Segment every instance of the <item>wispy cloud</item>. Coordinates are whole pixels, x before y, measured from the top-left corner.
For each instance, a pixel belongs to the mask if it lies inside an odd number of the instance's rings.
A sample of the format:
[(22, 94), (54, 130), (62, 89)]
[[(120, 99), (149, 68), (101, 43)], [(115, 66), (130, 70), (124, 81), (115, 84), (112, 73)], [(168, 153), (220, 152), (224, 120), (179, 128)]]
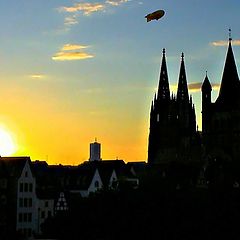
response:
[(84, 51), (75, 51), (78, 50), (89, 48), (90, 47), (86, 45), (74, 44), (65, 44), (60, 50), (60, 51), (55, 54), (52, 58), (52, 60), (57, 61), (65, 61), (78, 60), (82, 60), (90, 58), (92, 58), (95, 56), (92, 54), (90, 54)]
[[(210, 43), (211, 45), (216, 46), (228, 46), (229, 41), (220, 40), (218, 41), (214, 41)], [(240, 40), (232, 40), (232, 45), (239, 46), (240, 46)]]
[[(201, 91), (202, 83), (203, 82), (198, 82), (196, 83), (192, 83), (188, 84), (188, 88), (190, 92), (196, 92)], [(216, 83), (211, 83), (212, 89), (215, 90), (219, 90), (220, 86), (220, 84)]]
[(70, 13), (83, 12), (84, 15), (89, 15), (94, 12), (101, 11), (103, 11), (105, 7), (105, 5), (101, 3), (76, 3), (72, 6), (68, 7), (60, 7), (59, 10), (61, 12), (66, 12)]
[(32, 79), (39, 79), (40, 80), (41, 79), (45, 79), (46, 77), (46, 75), (42, 74), (32, 74), (28, 76)]
[[(188, 88), (189, 92), (197, 92), (201, 91), (202, 82), (197, 82), (193, 83), (190, 83), (188, 84)], [(220, 84), (216, 83), (211, 83), (212, 89), (215, 90), (219, 90), (220, 86)], [(177, 84), (173, 85), (170, 85), (170, 88), (172, 92), (177, 92), (177, 86), (178, 88)]]
[(118, 6), (122, 4), (123, 3), (129, 2), (131, 0), (107, 0), (106, 3), (114, 6)]
[(201, 90), (202, 82), (198, 82), (196, 83), (192, 83), (188, 84), (188, 87), (189, 91), (194, 92), (200, 91)]
[(77, 16), (75, 15), (71, 16), (65, 17), (64, 21), (64, 25), (68, 26), (72, 26), (73, 25), (78, 24)]
[(69, 30), (71, 26), (78, 24), (78, 17), (81, 15), (85, 16), (89, 16), (94, 13), (98, 12), (102, 12), (106, 11), (107, 8), (112, 7), (117, 7), (122, 4), (123, 4), (128, 2), (132, 0), (106, 0), (103, 2), (97, 2), (93, 3), (89, 2), (77, 2), (71, 6), (62, 6), (58, 8), (59, 12), (67, 14), (65, 17), (64, 21), (64, 25), (67, 27), (66, 30)]
[(211, 83), (213, 90), (219, 90), (220, 88), (220, 84), (216, 83), (213, 83), (212, 85)]
[(61, 51), (69, 51), (83, 49), (89, 48), (89, 46), (76, 44), (66, 44), (62, 47)]
[(55, 54), (52, 58), (53, 60), (58, 61), (63, 61), (78, 60), (82, 60), (90, 58), (92, 58), (95, 56), (84, 52), (59, 52)]

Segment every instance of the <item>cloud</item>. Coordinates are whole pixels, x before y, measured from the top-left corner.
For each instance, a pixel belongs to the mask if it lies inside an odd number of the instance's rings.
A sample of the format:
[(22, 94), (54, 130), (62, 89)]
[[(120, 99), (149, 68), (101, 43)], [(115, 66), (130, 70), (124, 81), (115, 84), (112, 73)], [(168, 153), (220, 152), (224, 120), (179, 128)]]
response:
[[(196, 83), (192, 83), (188, 84), (188, 88), (190, 92), (196, 92), (201, 91), (202, 82), (198, 82)], [(211, 83), (212, 89), (215, 90), (219, 90), (220, 86), (220, 84), (216, 83)]]
[(212, 83), (214, 84), (210, 84), (212, 85), (212, 89), (215, 90), (219, 90), (220, 88), (220, 84), (216, 83)]
[[(220, 40), (218, 41), (214, 41), (210, 43), (211, 45), (216, 46), (228, 46), (229, 42), (229, 41)], [(240, 46), (240, 40), (232, 40), (232, 45), (239, 46)]]
[(118, 6), (123, 3), (129, 2), (129, 0), (107, 0), (106, 3), (114, 6)]
[[(188, 88), (190, 92), (196, 92), (201, 91), (202, 82), (198, 82), (196, 83), (192, 83), (188, 84)], [(219, 90), (220, 86), (220, 84), (216, 83), (211, 83), (212, 89), (215, 90)]]
[(42, 74), (33, 74), (28, 76), (31, 78), (34, 79), (42, 79), (46, 78), (46, 75)]
[(96, 2), (97, 3), (83, 2), (78, 2), (74, 4), (71, 6), (64, 6), (57, 8), (58, 12), (67, 14), (67, 16), (65, 16), (64, 23), (65, 27), (68, 27), (64, 30), (66, 31), (70, 30), (70, 27), (74, 25), (78, 24), (78, 18), (81, 14), (85, 16), (88, 16), (96, 12), (101, 12), (105, 11), (108, 7), (116, 7), (124, 3), (131, 1), (132, 0), (104, 0), (106, 1), (102, 3)]
[(95, 56), (84, 52), (59, 52), (55, 54), (52, 58), (53, 60), (58, 61), (63, 61), (78, 60), (82, 60), (90, 58), (92, 58)]
[(61, 12), (75, 13), (81, 11), (82, 11), (84, 15), (89, 15), (94, 12), (101, 11), (103, 11), (105, 9), (105, 5), (101, 3), (77, 3), (70, 7), (60, 7), (59, 10)]
[(90, 47), (86, 45), (72, 44), (65, 44), (61, 49), (60, 51), (55, 54), (52, 58), (52, 60), (57, 61), (63, 61), (78, 60), (82, 60), (95, 57), (93, 56), (95, 55), (82, 51), (75, 51), (78, 50), (89, 48)]
[(61, 51), (69, 51), (83, 49), (90, 47), (88, 46), (76, 44), (66, 44), (62, 47)]
[(78, 22), (75, 15), (73, 16), (71, 16), (65, 17), (64, 21), (64, 25), (68, 26), (72, 26), (73, 25), (78, 24)]
[[(198, 82), (194, 83), (190, 83), (188, 84), (188, 88), (189, 92), (200, 92), (201, 90), (202, 82)], [(220, 86), (220, 84), (216, 83), (211, 83), (212, 89), (215, 90), (219, 90)], [(174, 84), (176, 85), (170, 85), (170, 87), (171, 91), (176, 92), (177, 92), (177, 89), (178, 85)]]
[(188, 84), (188, 87), (189, 91), (194, 92), (200, 91), (201, 90), (202, 82), (198, 82), (196, 83), (192, 83)]

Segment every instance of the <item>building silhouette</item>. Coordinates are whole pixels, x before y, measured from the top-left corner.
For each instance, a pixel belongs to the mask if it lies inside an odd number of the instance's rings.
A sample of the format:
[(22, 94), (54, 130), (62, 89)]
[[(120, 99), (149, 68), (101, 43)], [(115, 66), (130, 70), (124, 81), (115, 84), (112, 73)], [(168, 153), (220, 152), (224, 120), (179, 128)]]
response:
[(225, 65), (223, 71), (219, 95), (214, 103), (211, 102), (211, 94), (212, 88), (207, 75), (204, 80), (202, 86), (202, 124), (203, 142), (205, 149), (205, 154), (208, 158), (215, 159), (221, 159), (225, 161), (235, 161), (239, 159), (240, 155), (240, 83), (234, 57), (234, 54), (232, 48), (232, 40), (230, 37), (226, 56)]
[(232, 48), (232, 40), (230, 37), (222, 77), (219, 94), (215, 102), (211, 102), (211, 95), (212, 87), (207, 75), (207, 73), (201, 88), (202, 94), (202, 134), (196, 130), (196, 124), (194, 104), (192, 103), (192, 99), (189, 95), (183, 54), (182, 53), (177, 93), (176, 95), (170, 95), (166, 60), (165, 49), (163, 51), (158, 90), (152, 102), (150, 114), (150, 126), (148, 152), (148, 163), (152, 164), (165, 163), (176, 161), (180, 162), (195, 161), (215, 160), (231, 161), (236, 162), (240, 157), (240, 83), (236, 65)]
[(103, 160), (101, 158), (101, 144), (97, 142), (96, 138), (94, 143), (90, 143), (90, 156), (89, 161), (99, 161)]
[(184, 161), (188, 161), (192, 159), (194, 150), (195, 142), (197, 138), (196, 124), (195, 111), (191, 96), (189, 96), (187, 82), (184, 59), (184, 55), (182, 52), (177, 93), (176, 95), (170, 94), (166, 58), (165, 49), (163, 49), (163, 53), (159, 81), (158, 90), (152, 102), (150, 114), (150, 127), (148, 151), (148, 163), (153, 164), (166, 163), (180, 159)]

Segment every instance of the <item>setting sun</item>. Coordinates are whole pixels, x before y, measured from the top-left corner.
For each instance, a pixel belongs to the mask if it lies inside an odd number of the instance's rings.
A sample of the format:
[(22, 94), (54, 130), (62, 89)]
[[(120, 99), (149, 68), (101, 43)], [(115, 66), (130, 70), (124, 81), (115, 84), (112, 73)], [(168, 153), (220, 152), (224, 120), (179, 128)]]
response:
[(0, 155), (3, 156), (9, 156), (15, 153), (16, 151), (16, 146), (13, 139), (11, 135), (6, 129), (0, 128)]

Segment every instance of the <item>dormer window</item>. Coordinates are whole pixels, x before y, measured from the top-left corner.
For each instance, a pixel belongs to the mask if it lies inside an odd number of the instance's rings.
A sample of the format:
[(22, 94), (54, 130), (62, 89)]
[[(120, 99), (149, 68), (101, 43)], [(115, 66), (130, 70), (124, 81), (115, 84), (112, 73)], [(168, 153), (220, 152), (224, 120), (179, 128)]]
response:
[(26, 171), (25, 173), (25, 177), (28, 177), (28, 172)]
[(99, 181), (95, 181), (95, 187), (98, 188), (99, 188)]

